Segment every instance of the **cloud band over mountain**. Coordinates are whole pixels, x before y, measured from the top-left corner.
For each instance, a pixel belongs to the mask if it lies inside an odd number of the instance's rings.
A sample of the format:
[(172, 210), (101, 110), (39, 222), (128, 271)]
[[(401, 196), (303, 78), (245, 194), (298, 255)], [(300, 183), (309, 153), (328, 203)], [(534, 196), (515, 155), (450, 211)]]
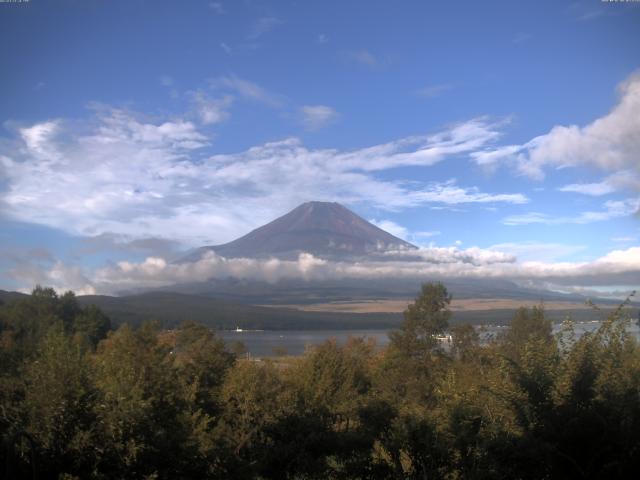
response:
[(36, 269), (14, 273), (33, 277), (22, 279), (88, 294), (93, 293), (111, 294), (131, 288), (152, 288), (217, 279), (233, 278), (263, 281), (272, 283), (285, 279), (297, 279), (305, 281), (340, 279), (375, 279), (414, 278), (417, 282), (435, 279), (445, 281), (450, 278), (491, 279), (507, 279), (533, 286), (578, 292), (588, 287), (618, 285), (623, 292), (630, 293), (640, 274), (640, 247), (613, 251), (591, 262), (556, 262), (518, 261), (516, 257), (507, 253), (476, 248), (470, 249), (426, 247), (417, 252), (421, 260), (362, 261), (358, 262), (324, 260), (302, 252), (296, 260), (236, 258), (224, 258), (209, 250), (197, 261), (182, 263), (171, 263), (160, 257), (150, 257), (141, 262), (122, 261), (117, 264), (88, 271), (56, 261), (47, 269)]

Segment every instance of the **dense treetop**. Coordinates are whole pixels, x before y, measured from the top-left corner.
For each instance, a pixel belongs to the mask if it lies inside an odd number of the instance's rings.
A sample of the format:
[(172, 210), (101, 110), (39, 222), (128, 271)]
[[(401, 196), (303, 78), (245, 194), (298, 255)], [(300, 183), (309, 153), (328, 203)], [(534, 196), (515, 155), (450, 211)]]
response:
[[(142, 479), (209, 478), (267, 479), (488, 478), (631, 478), (640, 466), (640, 352), (637, 341), (626, 331), (627, 313), (624, 305), (605, 318), (597, 331), (577, 338), (568, 319), (559, 337), (554, 337), (542, 306), (516, 312), (510, 328), (502, 336), (481, 342), (476, 330), (467, 324), (448, 328), (450, 295), (442, 284), (425, 284), (415, 302), (407, 307), (403, 327), (391, 334), (391, 344), (383, 350), (364, 339), (354, 338), (342, 346), (331, 340), (310, 350), (302, 357), (255, 360), (239, 359), (210, 329), (188, 322), (169, 332), (150, 322), (136, 329), (126, 325), (112, 331), (108, 318), (96, 307), (80, 307), (72, 292), (59, 296), (51, 289), (37, 287), (29, 297), (0, 306), (0, 471), (3, 478), (89, 479), (126, 478)], [(453, 335), (450, 344), (437, 339), (444, 331)]]

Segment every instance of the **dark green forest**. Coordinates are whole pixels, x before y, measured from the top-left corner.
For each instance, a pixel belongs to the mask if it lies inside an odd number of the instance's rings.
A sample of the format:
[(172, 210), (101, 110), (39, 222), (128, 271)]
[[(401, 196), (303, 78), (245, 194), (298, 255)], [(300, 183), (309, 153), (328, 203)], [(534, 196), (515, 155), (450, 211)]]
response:
[[(203, 479), (464, 479), (635, 478), (640, 467), (640, 347), (625, 328), (630, 320), (626, 302), (613, 311), (599, 312), (604, 319), (596, 332), (577, 337), (568, 318), (559, 336), (552, 335), (552, 323), (542, 307), (518, 310), (504, 334), (484, 343), (471, 325), (450, 325), (450, 295), (442, 284), (429, 282), (405, 312), (402, 327), (390, 333), (391, 344), (383, 349), (357, 337), (342, 345), (329, 341), (307, 351), (305, 356), (256, 360), (238, 357), (211, 329), (189, 321), (170, 331), (151, 321), (135, 328), (126, 324), (114, 329), (109, 318), (97, 306), (80, 304), (72, 292), (59, 296), (51, 289), (37, 287), (30, 296), (9, 301), (0, 307), (0, 477), (10, 479)], [(452, 335), (451, 347), (445, 349), (436, 337), (446, 331)]]

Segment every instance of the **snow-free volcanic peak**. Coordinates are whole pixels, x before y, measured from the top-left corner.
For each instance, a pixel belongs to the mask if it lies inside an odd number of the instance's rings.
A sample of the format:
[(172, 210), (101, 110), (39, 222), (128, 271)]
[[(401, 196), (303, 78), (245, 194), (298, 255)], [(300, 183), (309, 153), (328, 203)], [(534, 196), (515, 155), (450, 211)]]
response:
[(360, 217), (339, 203), (313, 201), (302, 204), (286, 214), (263, 226), (231, 242), (222, 245), (202, 247), (188, 255), (183, 261), (193, 261), (199, 259), (206, 251), (213, 251), (220, 256), (253, 258), (262, 257), (293, 258), (303, 252), (309, 253), (322, 258), (335, 258), (364, 257), (389, 250), (408, 249), (415, 249), (415, 246), (383, 230)]

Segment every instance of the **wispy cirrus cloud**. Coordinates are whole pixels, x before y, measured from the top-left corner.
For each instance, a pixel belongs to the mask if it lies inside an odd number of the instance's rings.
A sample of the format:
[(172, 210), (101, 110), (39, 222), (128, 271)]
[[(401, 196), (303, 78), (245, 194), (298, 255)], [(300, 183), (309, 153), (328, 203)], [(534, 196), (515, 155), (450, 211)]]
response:
[(487, 117), (481, 117), (454, 124), (443, 130), (429, 135), (408, 137), (384, 144), (377, 145), (340, 156), (342, 162), (352, 168), (367, 171), (381, 170), (403, 166), (428, 166), (436, 164), (448, 156), (460, 154), (470, 154), (485, 145), (491, 144), (501, 136), (500, 128), (503, 122), (491, 122)]
[(580, 193), (585, 195), (594, 196), (600, 196), (615, 192), (615, 188), (607, 182), (599, 182), (595, 183), (587, 183), (569, 184), (559, 188), (558, 190), (564, 192), (569, 192)]
[(187, 93), (193, 105), (195, 111), (201, 123), (205, 125), (217, 124), (226, 120), (229, 116), (228, 110), (233, 103), (234, 97), (230, 95), (224, 95), (218, 98), (211, 98), (207, 93), (202, 90), (195, 91)]
[(306, 129), (311, 130), (316, 130), (324, 127), (335, 121), (339, 116), (338, 112), (331, 107), (324, 105), (305, 105), (300, 108), (302, 122)]
[(274, 16), (265, 16), (257, 19), (253, 22), (251, 26), (247, 35), (247, 40), (255, 40), (269, 32), (270, 32), (283, 23), (282, 20)]
[(556, 216), (538, 212), (531, 212), (519, 215), (510, 215), (503, 219), (503, 224), (512, 226), (523, 225), (540, 224), (551, 225), (574, 224), (585, 224), (603, 221), (615, 218), (630, 216), (640, 209), (640, 199), (632, 198), (626, 200), (616, 201), (608, 201), (604, 203), (604, 209), (599, 211), (586, 211), (570, 216)]
[(439, 84), (429, 85), (421, 88), (416, 91), (416, 94), (421, 97), (428, 98), (433, 98), (438, 97), (451, 90), (454, 88), (454, 84), (446, 83), (444, 84)]
[(240, 97), (262, 103), (272, 107), (280, 107), (286, 102), (283, 96), (271, 93), (259, 85), (246, 79), (241, 78), (234, 74), (230, 74), (223, 76), (213, 78), (208, 81), (209, 86), (215, 90), (225, 90)]
[(601, 196), (622, 190), (640, 191), (640, 174), (630, 170), (623, 170), (607, 177), (599, 182), (570, 184), (560, 187), (559, 191), (578, 193), (591, 196)]
[(0, 212), (9, 218), (56, 228), (75, 235), (94, 236), (107, 233), (135, 238), (171, 238), (190, 245), (223, 243), (275, 218), (304, 201), (317, 200), (338, 201), (349, 205), (366, 204), (386, 211), (422, 205), (521, 204), (529, 200), (523, 193), (484, 192), (472, 185), (461, 185), (455, 180), (428, 183), (385, 180), (370, 173), (405, 166), (429, 167), (445, 158), (473, 150), (492, 140), (498, 134), (487, 120), (476, 119), (451, 126), (434, 134), (402, 139), (357, 150), (309, 149), (298, 139), (293, 138), (257, 145), (244, 151), (228, 154), (211, 154), (211, 141), (193, 122), (178, 118), (161, 121), (152, 121), (132, 112), (104, 107), (86, 122), (53, 120), (18, 129), (11, 141), (2, 143), (0, 166), (7, 187), (0, 193)]
[(470, 203), (489, 203), (504, 202), (512, 204), (524, 204), (529, 202), (528, 196), (520, 193), (510, 194), (490, 194), (479, 191), (477, 187), (465, 188), (458, 187), (454, 179), (446, 182), (441, 182), (429, 184), (429, 187), (420, 191), (409, 193), (416, 204), (427, 203), (439, 203), (449, 205), (456, 205)]
[(505, 145), (489, 149), (472, 152), (469, 157), (478, 165), (484, 167), (495, 167), (499, 162), (513, 159), (517, 154), (521, 151), (522, 147), (518, 145)]

